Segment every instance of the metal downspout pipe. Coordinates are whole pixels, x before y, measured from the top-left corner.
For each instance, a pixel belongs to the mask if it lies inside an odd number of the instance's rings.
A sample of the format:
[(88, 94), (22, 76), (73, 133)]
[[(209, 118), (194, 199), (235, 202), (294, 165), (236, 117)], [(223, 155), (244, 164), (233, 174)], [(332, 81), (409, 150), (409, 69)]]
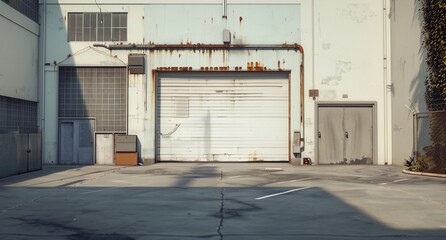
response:
[(392, 144), (391, 121), (392, 117), (391, 106), (391, 95), (393, 86), (392, 85), (391, 80), (388, 75), (390, 71), (389, 70), (389, 56), (388, 51), (389, 47), (388, 44), (390, 43), (389, 39), (390, 35), (389, 33), (390, 27), (388, 23), (388, 16), (387, 12), (390, 7), (389, 5), (388, 7), (389, 1), (383, 0), (382, 5), (383, 3), (383, 67), (384, 95), (384, 142), (385, 146), (384, 147), (384, 165), (392, 164), (392, 158), (391, 160), (392, 151), (391, 144)]
[(46, 87), (45, 80), (45, 71), (46, 49), (46, 4), (47, 4), (46, 0), (42, 0), (43, 6), (42, 14), (41, 18), (40, 35), (41, 45), (40, 43), (41, 52), (40, 61), (41, 77), (40, 75), (41, 81), (41, 92), (39, 97), (39, 102), (41, 106), (40, 118), (41, 130), (42, 136), (41, 134), (42, 141), (41, 145), (42, 147), (42, 151), (41, 155), (42, 159), (42, 165), (45, 160), (45, 116), (46, 112), (45, 103), (45, 91)]

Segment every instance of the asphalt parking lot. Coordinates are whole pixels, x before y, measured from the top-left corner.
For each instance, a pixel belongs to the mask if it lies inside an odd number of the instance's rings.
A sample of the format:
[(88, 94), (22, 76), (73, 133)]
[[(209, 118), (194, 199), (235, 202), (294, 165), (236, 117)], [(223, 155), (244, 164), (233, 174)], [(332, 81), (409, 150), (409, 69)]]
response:
[(163, 163), (149, 166), (128, 167), (106, 166), (47, 166), (41, 171), (0, 179), (0, 239), (207, 239), (446, 239), (446, 179), (406, 175), (402, 173), (400, 166), (295, 166), (284, 163), (246, 164)]

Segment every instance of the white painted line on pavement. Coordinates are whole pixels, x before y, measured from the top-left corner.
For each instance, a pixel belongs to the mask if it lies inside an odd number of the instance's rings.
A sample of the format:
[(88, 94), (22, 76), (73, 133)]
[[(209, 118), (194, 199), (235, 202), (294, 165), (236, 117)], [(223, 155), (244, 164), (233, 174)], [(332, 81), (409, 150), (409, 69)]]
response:
[[(395, 183), (402, 182), (407, 180), (409, 179), (398, 179), (400, 180), (395, 180), (391, 182), (391, 183)], [(386, 182), (382, 183), (379, 183), (379, 185), (384, 185), (391, 184), (387, 182)]]
[(233, 176), (228, 177), (226, 178), (231, 179), (243, 177), (243, 175), (239, 175), (241, 176)]
[(301, 187), (303, 188), (299, 188), (290, 190), (283, 192), (278, 193), (264, 196), (256, 198), (255, 200), (260, 200), (273, 197), (286, 194), (294, 192), (303, 190), (311, 188), (312, 187)]
[(267, 168), (263, 169), (266, 171), (283, 171), (283, 168), (271, 167)]
[(393, 183), (396, 183), (408, 180), (409, 179), (401, 179), (393, 181)]

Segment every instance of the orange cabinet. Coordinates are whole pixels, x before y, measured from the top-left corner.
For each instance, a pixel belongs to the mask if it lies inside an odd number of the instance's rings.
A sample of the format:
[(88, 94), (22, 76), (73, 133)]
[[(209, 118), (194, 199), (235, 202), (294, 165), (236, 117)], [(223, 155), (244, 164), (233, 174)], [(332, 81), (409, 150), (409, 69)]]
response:
[(115, 154), (115, 163), (116, 165), (125, 166), (137, 166), (138, 164), (138, 159), (137, 152), (118, 152), (116, 153)]

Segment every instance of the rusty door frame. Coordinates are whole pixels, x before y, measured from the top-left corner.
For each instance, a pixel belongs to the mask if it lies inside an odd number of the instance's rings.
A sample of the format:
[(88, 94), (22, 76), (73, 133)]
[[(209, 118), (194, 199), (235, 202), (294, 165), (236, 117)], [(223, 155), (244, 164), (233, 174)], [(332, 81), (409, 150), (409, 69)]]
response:
[(335, 101), (331, 102), (323, 101), (316, 101), (315, 104), (315, 125), (314, 129), (315, 147), (315, 163), (318, 164), (319, 162), (319, 143), (318, 139), (319, 123), (319, 108), (322, 107), (368, 107), (372, 109), (372, 135), (373, 139), (372, 143), (373, 165), (377, 165), (377, 156), (378, 152), (377, 145), (378, 147), (377, 140), (377, 102), (373, 101)]
[(289, 70), (278, 71), (274, 70), (255, 70), (251, 71), (235, 70), (236, 71), (228, 70), (217, 71), (201, 70), (180, 70), (166, 68), (162, 68), (157, 70), (152, 70), (152, 81), (154, 89), (153, 90), (154, 101), (155, 117), (155, 139), (154, 143), (155, 157), (155, 163), (162, 162), (156, 158), (156, 150), (158, 146), (157, 131), (159, 123), (158, 122), (157, 109), (157, 87), (159, 83), (160, 75), (165, 74), (173, 73), (194, 74), (201, 74), (205, 75), (207, 74), (217, 76), (223, 76), (229, 74), (249, 74), (251, 73), (256, 74), (267, 73), (286, 74), (288, 81), (288, 144), (288, 159), (282, 162), (291, 162), (291, 155), (292, 157), (291, 148), (292, 147), (291, 140), (291, 111), (292, 105), (291, 98), (292, 100), (291, 92), (292, 94), (291, 85), (292, 82), (291, 77), (291, 71)]

